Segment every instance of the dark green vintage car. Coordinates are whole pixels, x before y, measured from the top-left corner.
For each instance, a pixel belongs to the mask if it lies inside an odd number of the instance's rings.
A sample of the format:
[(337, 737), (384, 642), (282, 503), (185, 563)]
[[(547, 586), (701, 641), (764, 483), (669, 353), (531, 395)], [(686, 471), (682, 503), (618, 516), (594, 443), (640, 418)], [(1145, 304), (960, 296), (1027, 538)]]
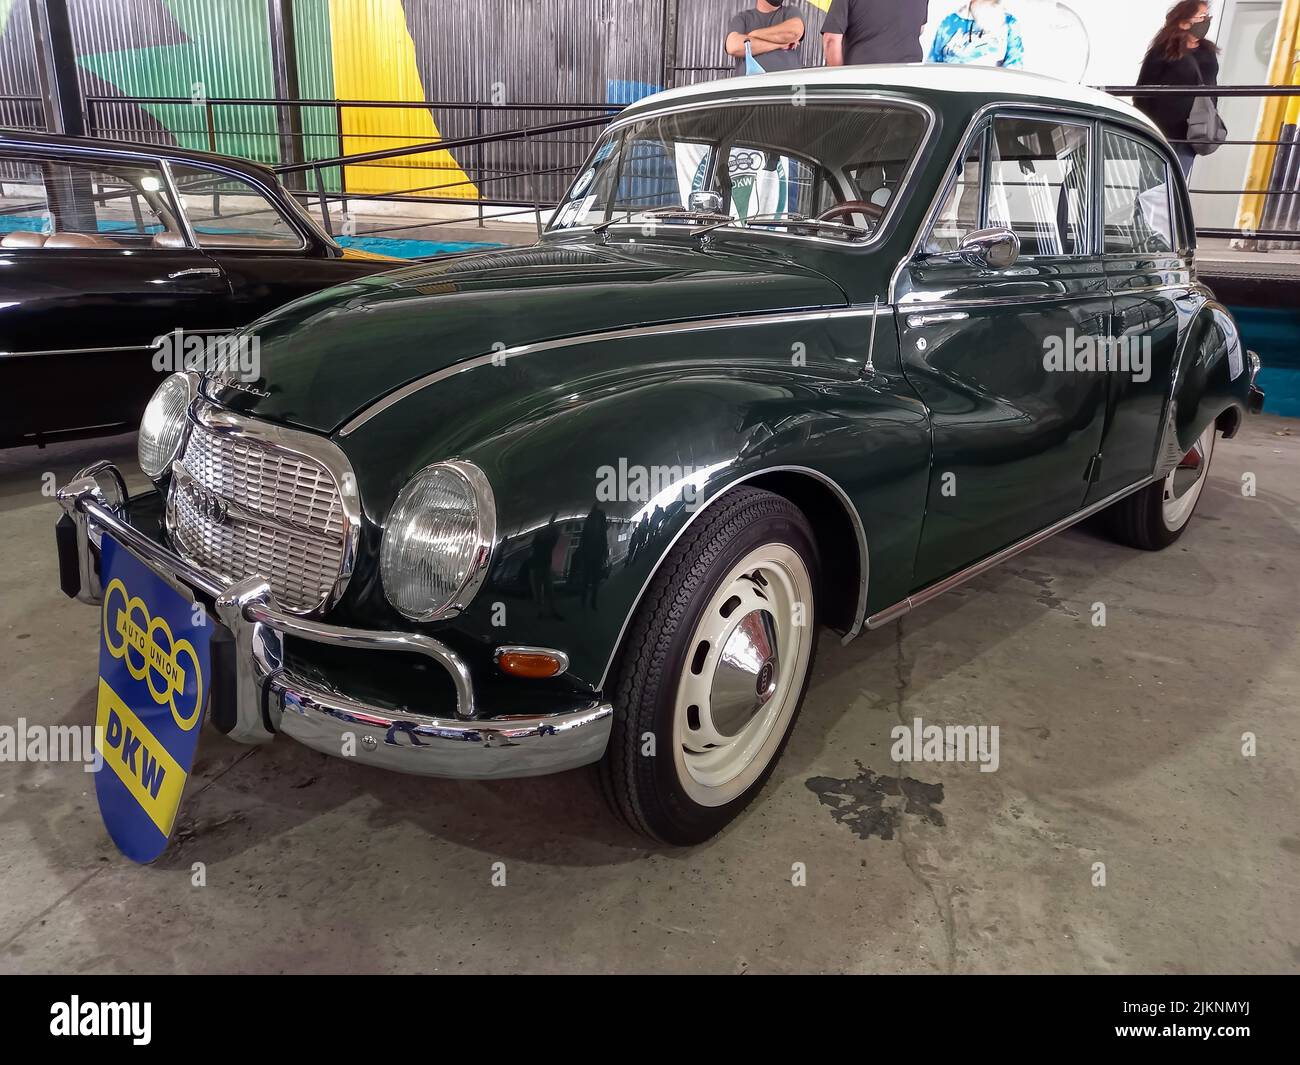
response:
[(796, 71), (699, 85), (641, 100), (609, 126), (537, 245), (428, 263), (349, 283), (297, 301), (255, 323), (261, 365), (251, 379), (178, 374), (163, 381), (141, 425), (140, 460), (157, 490), (129, 500), (113, 467), (92, 466), (61, 491), (61, 574), (66, 593), (100, 601), (99, 544), (108, 535), (207, 609), (215, 622), (209, 720), (232, 739), (261, 744), (283, 733), (324, 752), (405, 772), (474, 778), (542, 774), (596, 762), (611, 804), (637, 829), (673, 844), (701, 842), (733, 819), (773, 771), (806, 691), (819, 624), (851, 637), (884, 624), (1080, 519), (1104, 510), (1116, 537), (1138, 548), (1163, 548), (1184, 532), (1205, 480), (1216, 432), (1231, 436), (1260, 397), (1232, 318), (1197, 279), (1188, 195), (1169, 147), (1141, 114), (1105, 94), (1024, 74), (942, 66)]

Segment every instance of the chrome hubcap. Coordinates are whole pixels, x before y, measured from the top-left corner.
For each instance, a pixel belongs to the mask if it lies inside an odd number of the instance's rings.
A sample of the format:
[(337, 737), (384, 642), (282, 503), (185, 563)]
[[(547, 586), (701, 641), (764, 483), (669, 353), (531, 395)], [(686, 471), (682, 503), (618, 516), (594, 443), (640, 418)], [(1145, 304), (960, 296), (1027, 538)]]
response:
[(734, 737), (748, 724), (777, 691), (779, 671), (778, 637), (775, 620), (769, 610), (757, 609), (745, 614), (726, 641), (711, 684), (710, 703), (714, 724), (719, 734), (725, 737)]

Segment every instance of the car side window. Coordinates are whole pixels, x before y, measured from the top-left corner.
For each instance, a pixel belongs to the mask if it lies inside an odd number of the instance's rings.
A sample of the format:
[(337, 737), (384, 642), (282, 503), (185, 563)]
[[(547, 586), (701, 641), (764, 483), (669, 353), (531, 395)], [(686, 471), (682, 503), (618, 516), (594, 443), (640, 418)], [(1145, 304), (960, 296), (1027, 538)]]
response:
[(27, 248), (110, 250), (170, 246), (182, 237), (162, 172), (157, 166), (106, 162), (87, 163), (58, 159), (12, 156), (0, 158), (0, 247), (9, 250)]
[(304, 239), (274, 204), (258, 188), (238, 177), (188, 164), (173, 164), (171, 169), (182, 204), (199, 247), (258, 250), (297, 250), (304, 246)]
[(1168, 164), (1159, 153), (1131, 138), (1107, 130), (1103, 138), (1104, 250), (1108, 253), (1170, 253), (1175, 247), (1171, 207), (1171, 185)]
[(986, 226), (1008, 228), (1019, 237), (1022, 256), (1088, 255), (1089, 174), (1088, 153), (1090, 127), (1086, 124), (1002, 115), (994, 120), (989, 145)]

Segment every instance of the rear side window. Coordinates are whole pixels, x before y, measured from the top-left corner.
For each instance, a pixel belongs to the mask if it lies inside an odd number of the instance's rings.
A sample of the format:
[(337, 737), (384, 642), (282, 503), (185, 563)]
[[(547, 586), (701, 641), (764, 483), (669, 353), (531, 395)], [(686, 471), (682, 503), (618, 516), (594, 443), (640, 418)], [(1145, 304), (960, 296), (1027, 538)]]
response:
[(1088, 254), (1089, 175), (1088, 154), (1090, 128), (1084, 124), (1006, 116), (995, 118), (989, 147), (987, 225), (1007, 227), (1019, 237), (1023, 256), (1067, 256)]
[(1107, 253), (1168, 253), (1174, 250), (1169, 169), (1164, 157), (1147, 146), (1131, 138), (1109, 131), (1104, 134), (1103, 156), (1104, 248)]
[(32, 157), (10, 156), (0, 158), (0, 249), (32, 248), (110, 250), (172, 246), (180, 237), (180, 228), (161, 172), (156, 166), (106, 162), (86, 163)]
[(302, 237), (270, 200), (253, 185), (232, 175), (208, 170), (189, 164), (172, 164), (172, 174), (199, 247), (259, 250), (300, 249), (305, 245)]

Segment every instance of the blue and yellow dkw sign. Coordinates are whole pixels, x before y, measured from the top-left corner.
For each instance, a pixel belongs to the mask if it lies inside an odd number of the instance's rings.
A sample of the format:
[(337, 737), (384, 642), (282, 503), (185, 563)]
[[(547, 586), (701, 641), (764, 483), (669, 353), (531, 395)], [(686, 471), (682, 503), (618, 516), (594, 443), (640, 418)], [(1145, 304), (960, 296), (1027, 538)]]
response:
[(120, 851), (137, 862), (150, 862), (166, 848), (194, 756), (207, 693), (210, 625), (204, 613), (107, 535), (103, 539), (101, 565), (103, 588), (100, 664), (95, 736), (104, 763), (96, 778), (96, 792), (105, 825)]

